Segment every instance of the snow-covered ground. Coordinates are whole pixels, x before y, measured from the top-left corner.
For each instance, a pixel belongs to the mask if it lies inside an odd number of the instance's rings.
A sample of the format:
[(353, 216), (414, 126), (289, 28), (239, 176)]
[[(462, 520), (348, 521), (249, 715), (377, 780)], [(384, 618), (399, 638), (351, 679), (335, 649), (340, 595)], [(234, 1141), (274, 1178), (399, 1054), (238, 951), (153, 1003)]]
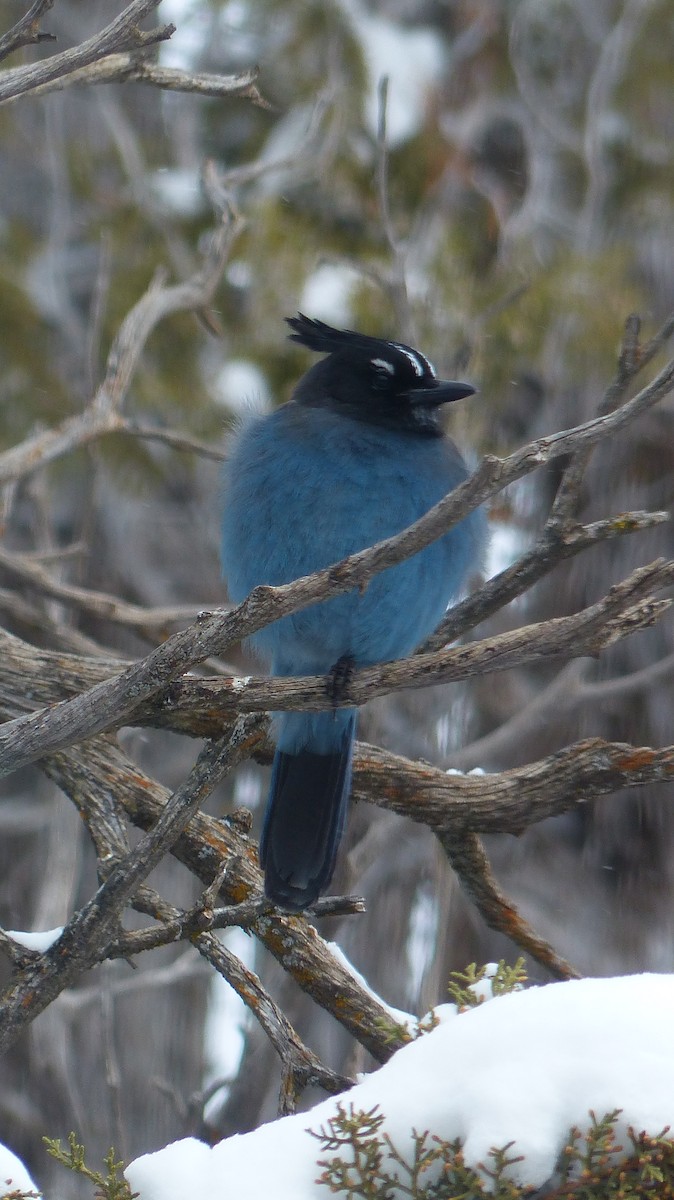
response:
[[(413, 1128), (450, 1140), (461, 1139), (467, 1164), (476, 1167), (489, 1161), (490, 1150), (514, 1142), (511, 1153), (524, 1156), (509, 1169), (516, 1181), (538, 1187), (551, 1177), (571, 1126), (589, 1127), (591, 1110), (599, 1118), (616, 1109), (622, 1110), (616, 1132), (619, 1142), (629, 1127), (657, 1135), (674, 1121), (674, 976), (644, 975), (610, 979), (589, 979), (534, 988), (498, 997), (460, 1014), (452, 1004), (436, 1010), (441, 1024), (401, 1050), (384, 1066), (365, 1077), (340, 1099), (343, 1105), (366, 1111), (377, 1105), (386, 1118), (381, 1131), (388, 1133), (401, 1153), (410, 1154)], [(212, 1149), (190, 1138), (133, 1161), (125, 1174), (141, 1200), (182, 1200), (189, 1195), (202, 1200), (253, 1200), (272, 1194), (275, 1200), (319, 1200), (330, 1193), (317, 1182), (317, 1159), (329, 1157), (307, 1130), (317, 1131), (336, 1115), (339, 1098), (329, 1098), (310, 1111), (272, 1122), (253, 1132), (227, 1139)]]
[(10, 1150), (0, 1143), (0, 1200), (7, 1194), (37, 1192), (37, 1188), (21, 1160)]
[[(571, 1126), (588, 1129), (593, 1119), (621, 1110), (615, 1131), (617, 1142), (629, 1145), (628, 1129), (657, 1136), (674, 1123), (674, 975), (648, 974), (606, 979), (591, 979), (534, 987), (491, 998), (488, 978), (472, 988), (486, 1002), (461, 1013), (450, 1003), (433, 1010), (439, 1024), (396, 1053), (386, 1065), (359, 1080), (350, 1092), (327, 1100), (305, 1112), (268, 1123), (254, 1132), (229, 1138), (212, 1148), (190, 1137), (132, 1161), (125, 1174), (139, 1200), (232, 1200), (257, 1200), (264, 1195), (279, 1200), (320, 1200), (331, 1193), (317, 1181), (319, 1160), (331, 1157), (310, 1133), (326, 1128), (341, 1109), (367, 1112), (376, 1107), (385, 1118), (380, 1133), (387, 1133), (403, 1158), (411, 1160), (412, 1129), (461, 1143), (466, 1164), (476, 1169), (492, 1164), (489, 1153), (511, 1143), (509, 1175), (519, 1184), (540, 1187), (552, 1178)], [(36, 1190), (25, 1167), (9, 1148), (0, 1145), (0, 1195)], [(414, 1028), (404, 1013), (391, 1015)]]

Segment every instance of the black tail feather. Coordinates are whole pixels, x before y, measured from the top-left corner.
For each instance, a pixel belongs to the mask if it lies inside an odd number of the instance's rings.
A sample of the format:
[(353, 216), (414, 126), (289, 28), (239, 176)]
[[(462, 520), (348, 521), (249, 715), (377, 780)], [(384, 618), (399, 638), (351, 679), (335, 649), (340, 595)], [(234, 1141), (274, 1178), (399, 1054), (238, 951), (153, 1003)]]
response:
[(340, 748), (328, 754), (317, 754), (305, 749), (295, 753), (276, 750), (270, 794), (260, 848), (260, 861), (265, 870), (265, 895), (285, 911), (298, 912), (311, 905), (329, 884), (333, 874), (338, 848), (345, 824), (350, 788), (354, 722), (344, 732)]

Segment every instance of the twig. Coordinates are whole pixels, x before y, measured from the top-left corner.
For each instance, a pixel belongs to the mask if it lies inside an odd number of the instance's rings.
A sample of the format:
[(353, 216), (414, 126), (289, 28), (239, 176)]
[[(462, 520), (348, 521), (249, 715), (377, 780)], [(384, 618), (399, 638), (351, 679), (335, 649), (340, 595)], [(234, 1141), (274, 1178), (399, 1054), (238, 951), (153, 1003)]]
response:
[(569, 963), (555, 952), (552, 946), (535, 932), (500, 889), (493, 875), (484, 847), (475, 833), (467, 833), (458, 839), (441, 833), (439, 838), (447, 856), (461, 883), (489, 927), (494, 930), (505, 935), (547, 970), (554, 978), (562, 980), (580, 978), (580, 973)]
[(17, 554), (0, 547), (0, 567), (23, 582), (29, 584), (43, 594), (80, 609), (94, 616), (120, 624), (146, 630), (160, 628), (179, 622), (193, 621), (199, 609), (199, 605), (150, 608), (132, 604), (110, 594), (95, 591), (57, 580), (32, 557), (22, 554)]
[(527, 591), (560, 563), (586, 549), (616, 537), (654, 527), (671, 519), (669, 512), (640, 513), (636, 511), (622, 514), (584, 526), (573, 523), (563, 528), (555, 523), (547, 523), (535, 545), (508, 567), (489, 580), (479, 589), (450, 610), (436, 631), (421, 648), (421, 652), (437, 649), (453, 641), (496, 613), (507, 604)]
[[(107, 956), (128, 958), (139, 953), (183, 940), (194, 941), (199, 933), (235, 927), (248, 929), (262, 918), (270, 916), (276, 911), (274, 906), (264, 895), (251, 900), (223, 907), (206, 908), (201, 902), (190, 910), (177, 914), (173, 918), (160, 917), (156, 911), (151, 914), (162, 921), (161, 925), (125, 933), (119, 937), (108, 947)], [(322, 918), (358, 914), (366, 911), (364, 898), (355, 896), (332, 896), (318, 899), (305, 913), (306, 917)]]
[(0, 39), (0, 61), (18, 49), (28, 45), (56, 40), (55, 35), (41, 31), (39, 27), (39, 23), (42, 16), (53, 7), (54, 0), (35, 0), (26, 14), (5, 34)]
[(249, 753), (249, 739), (255, 728), (255, 718), (242, 718), (229, 739), (209, 744), (200, 754), (186, 781), (179, 787), (160, 813), (152, 829), (125, 858), (113, 868), (92, 899), (74, 915), (57, 941), (42, 957), (19, 972), (0, 1000), (0, 1055), (11, 1045), (22, 1028), (42, 1011), (86, 970), (100, 960), (102, 953), (111, 941), (122, 912), (140, 883), (168, 851), (196, 811), (223, 775)]
[(390, 207), (389, 173), (388, 168), (389, 162), (387, 132), (387, 118), (389, 77), (385, 75), (380, 78), (377, 91), (378, 111), (375, 176), (380, 217), (384, 235), (390, 251), (391, 267), (385, 274), (379, 273), (379, 282), (390, 298), (395, 315), (396, 328), (412, 342), (417, 341), (407, 291), (405, 272), (405, 251), (396, 233)]
[[(175, 68), (161, 66), (142, 57), (136, 52), (111, 54), (52, 79), (35, 85), (30, 90), (32, 95), (42, 95), (74, 86), (87, 86), (110, 83), (137, 82), (162, 89), (213, 97), (235, 96), (251, 100), (258, 106), (264, 108), (270, 107), (261, 95), (256, 85), (258, 70), (254, 69), (232, 75), (192, 73)], [(9, 103), (19, 97), (14, 96), (5, 101)]]
[(188, 453), (193, 453), (217, 462), (223, 462), (226, 457), (226, 451), (184, 433), (179, 433), (173, 430), (143, 424), (135, 420), (125, 419), (120, 424), (117, 432), (142, 439), (159, 442), (177, 450)]
[(212, 236), (201, 267), (191, 279), (167, 287), (158, 276), (125, 318), (111, 347), (106, 366), (105, 376), (92, 401), (82, 413), (67, 419), (57, 426), (28, 438), (18, 445), (0, 454), (0, 486), (12, 480), (28, 475), (65, 454), (110, 433), (125, 432), (127, 423), (121, 409), (148, 337), (157, 324), (166, 317), (176, 312), (198, 310), (209, 304), (221, 277), (231, 244), (240, 227), (238, 217), (228, 210)]
[(137, 23), (158, 7), (160, 0), (133, 0), (113, 21), (97, 34), (71, 49), (52, 56), (40, 62), (10, 69), (0, 75), (0, 104), (16, 98), (43, 84), (67, 75), (73, 71), (89, 65), (114, 52), (141, 49), (169, 39), (176, 28), (170, 24), (145, 32), (140, 31)]
[[(302, 917), (288, 917), (275, 912), (259, 919), (249, 928), (305, 992), (345, 1027), (378, 1061), (383, 1062), (408, 1039), (406, 1035), (391, 1040), (384, 1028), (390, 1023), (388, 1011), (340, 964), (312, 925)], [(100, 806), (100, 795), (112, 792), (130, 820), (141, 829), (152, 828), (164, 810), (170, 794), (129, 760), (112, 740), (96, 738), (83, 747), (53, 756), (40, 763), (43, 770), (82, 809)], [(256, 863), (256, 848), (233, 820), (217, 820), (198, 810), (171, 851), (207, 887), (225, 862), (228, 868), (221, 889), (222, 903), (232, 905), (260, 897), (263, 879)], [(260, 745), (265, 741), (263, 733), (258, 734)], [(106, 819), (102, 809), (97, 820)]]
[[(108, 729), (137, 721), (136, 711), (149, 702), (177, 676), (264, 623), (264, 618), (277, 617), (298, 606), (291, 601), (299, 594), (307, 599), (321, 593), (316, 582), (331, 584), (329, 569), (285, 587), (256, 589), (244, 603), (229, 613), (204, 613), (194, 626), (175, 634), (138, 663), (132, 664), (115, 677), (97, 683), (82, 695), (10, 721), (0, 729), (0, 771), (5, 774), (48, 753)], [(674, 563), (658, 559), (613, 587), (603, 600), (572, 616), (548, 621), (467, 645), (355, 671), (341, 703), (351, 705), (401, 687), (424, 686), (469, 678), (477, 674), (506, 669), (552, 657), (593, 655), (629, 634), (652, 624), (669, 608), (671, 600), (654, 600), (652, 593), (674, 581)], [(224, 679), (200, 684), (203, 695), (217, 693), (230, 711), (264, 711), (271, 709), (324, 710), (330, 703), (324, 677), (267, 679)], [(184, 685), (176, 684), (165, 698), (170, 710)], [(376, 548), (346, 560), (347, 564), (376, 553)]]
[[(313, 1084), (321, 1087), (330, 1094), (337, 1094), (351, 1087), (354, 1081), (329, 1069), (306, 1047), (285, 1015), (263, 986), (258, 976), (241, 962), (214, 934), (210, 928), (194, 929), (187, 934), (197, 950), (233, 988), (258, 1021), (272, 1044), (282, 1064), (282, 1086), (279, 1116), (294, 1110), (295, 1100), (304, 1087)], [(151, 905), (155, 918), (162, 923), (160, 930), (138, 931), (142, 934), (172, 930), (181, 927), (187, 930), (199, 911), (184, 913), (155, 894)], [(139, 945), (136, 934), (127, 934), (108, 948), (107, 955), (113, 957), (123, 954), (125, 945)], [(258, 911), (256, 919), (273, 911), (267, 901), (257, 902)], [(155, 945), (166, 944), (158, 940)], [(233, 906), (240, 909), (246, 905)]]

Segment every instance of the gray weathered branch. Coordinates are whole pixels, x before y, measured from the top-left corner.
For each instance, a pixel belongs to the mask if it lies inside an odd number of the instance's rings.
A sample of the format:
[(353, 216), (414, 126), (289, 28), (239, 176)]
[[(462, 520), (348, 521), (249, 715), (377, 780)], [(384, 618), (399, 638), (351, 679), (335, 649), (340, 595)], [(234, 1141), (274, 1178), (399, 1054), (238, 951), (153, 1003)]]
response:
[[(83, 694), (10, 721), (0, 729), (0, 773), (6, 774), (49, 753), (108, 729), (130, 723), (134, 710), (166, 688), (169, 683), (212, 654), (217, 654), (272, 619), (345, 588), (339, 575), (348, 572), (349, 586), (370, 575), (369, 564), (386, 547), (403, 544), (409, 552), (409, 530), (345, 561), (332, 571), (328, 569), (284, 587), (256, 589), (244, 603), (228, 613), (207, 613), (190, 628), (175, 634), (140, 662), (132, 664), (113, 678), (97, 683)], [(612, 588), (604, 600), (573, 616), (549, 621), (465, 646), (362, 669), (354, 677), (340, 703), (355, 704), (398, 687), (421, 686), (468, 678), (479, 673), (506, 669), (543, 658), (595, 654), (628, 634), (651, 624), (669, 607), (670, 600), (654, 600), (653, 593), (674, 580), (674, 563), (658, 560)], [(230, 693), (233, 707), (252, 711), (273, 708), (325, 708), (328, 701), (323, 680), (322, 679), (224, 680), (217, 684), (223, 695)], [(411, 529), (421, 529), (424, 519)]]
[(35, 0), (26, 14), (5, 34), (0, 37), (0, 61), (23, 46), (55, 40), (54, 35), (40, 30), (40, 21), (42, 16), (53, 7), (54, 0)]
[(171, 847), (194, 814), (226, 771), (249, 754), (248, 740), (256, 719), (241, 718), (230, 737), (208, 745), (201, 753), (188, 777), (162, 809), (151, 829), (125, 859), (114, 866), (92, 899), (74, 914), (59, 938), (45, 954), (25, 967), (13, 981), (0, 999), (0, 1055), (11, 1045), (20, 1029), (40, 1013), (67, 987), (76, 981), (82, 973), (100, 961), (108, 944), (114, 939), (122, 913), (136, 889)]
[(161, 0), (134, 0), (120, 14), (101, 31), (77, 46), (36, 63), (9, 69), (0, 74), (0, 104), (13, 100), (52, 80), (63, 78), (73, 71), (86, 67), (110, 54), (130, 50), (138, 50), (169, 38), (175, 30), (175, 26), (169, 24), (142, 33), (137, 24), (158, 7)]
[[(287, 917), (275, 910), (271, 915), (263, 913), (247, 927), (258, 938), (304, 991), (338, 1020), (378, 1061), (385, 1061), (408, 1036), (391, 1037), (389, 1013), (336, 958), (313, 926), (303, 917)], [(47, 759), (41, 764), (46, 773), (71, 798), (81, 812), (94, 816), (93, 835), (100, 850), (109, 835), (97, 833), (95, 826), (118, 820), (104, 799), (113, 792), (115, 807), (141, 829), (154, 828), (169, 802), (169, 792), (130, 761), (110, 738), (95, 738), (84, 748), (77, 747)], [(223, 904), (235, 905), (261, 898), (262, 877), (258, 868), (255, 842), (249, 839), (234, 815), (223, 822), (197, 810), (171, 851), (208, 888), (216, 877), (221, 881), (219, 895)], [(259, 728), (259, 721), (253, 717), (248, 728), (256, 728), (246, 752), (254, 752), (254, 742), (264, 743), (264, 731)]]
[(259, 72), (255, 69), (231, 75), (192, 73), (176, 68), (162, 66), (132, 51), (125, 53), (110, 54), (101, 59), (30, 88), (31, 95), (42, 95), (74, 86), (88, 86), (110, 83), (138, 82), (166, 90), (190, 93), (215, 98), (230, 96), (249, 99), (261, 107), (268, 107), (255, 84)]

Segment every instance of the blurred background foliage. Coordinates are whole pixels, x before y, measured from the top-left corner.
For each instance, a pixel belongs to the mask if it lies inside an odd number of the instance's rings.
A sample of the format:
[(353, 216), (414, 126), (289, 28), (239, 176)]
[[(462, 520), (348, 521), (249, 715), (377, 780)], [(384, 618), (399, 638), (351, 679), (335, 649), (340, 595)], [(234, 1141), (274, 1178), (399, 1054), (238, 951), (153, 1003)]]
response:
[[(457, 439), (476, 451), (501, 451), (591, 416), (613, 374), (625, 317), (638, 310), (648, 336), (674, 307), (674, 12), (670, 0), (391, 0), (164, 0), (157, 16), (178, 26), (158, 58), (186, 69), (231, 73), (259, 64), (262, 104), (161, 92), (138, 84), (100, 86), (23, 99), (0, 110), (0, 445), (4, 448), (82, 408), (93, 393), (119, 323), (161, 267), (177, 280), (189, 275), (214, 218), (200, 182), (203, 162), (214, 160), (245, 219), (215, 304), (216, 336), (190, 315), (171, 317), (153, 333), (131, 391), (127, 412), (144, 422), (182, 430), (222, 448), (242, 408), (284, 401), (309, 359), (284, 337), (283, 317), (295, 311), (417, 343), (445, 373), (464, 373), (480, 387), (480, 396), (452, 415)], [(214, 986), (189, 949), (158, 953), (136, 973), (112, 963), (41, 1017), (8, 1062), (0, 1080), (0, 1137), (23, 1155), (46, 1188), (52, 1168), (38, 1145), (41, 1133), (64, 1137), (73, 1126), (94, 1156), (111, 1143), (127, 1158), (196, 1129), (216, 1138), (273, 1115), (279, 1070), (261, 1034)], [(218, 568), (218, 467), (206, 458), (118, 436), (101, 441), (8, 489), (3, 506), (6, 544), (48, 557), (59, 577), (149, 604), (215, 605), (224, 598)], [(535, 926), (585, 973), (673, 968), (672, 820), (662, 788), (597, 803), (515, 839), (488, 839), (498, 877)], [(582, 694), (582, 685), (629, 675), (673, 656), (671, 620), (581, 667), (561, 702), (545, 706), (555, 667), (505, 673), (468, 688), (444, 688), (379, 702), (364, 715), (362, 736), (445, 765), (505, 769), (592, 734), (656, 745), (672, 742), (671, 671), (637, 688)], [(486, 929), (465, 899), (427, 831), (361, 807), (352, 814), (348, 845), (335, 886), (367, 895), (369, 916), (324, 926), (388, 1001), (419, 1012), (443, 998), (449, 970), (516, 952)], [(4, 783), (0, 801), (0, 919), (6, 928), (56, 926), (94, 886), (94, 859), (67, 802), (32, 769)], [(674, 459), (673, 407), (670, 401), (593, 457), (583, 514), (598, 517), (631, 508), (671, 508)], [(634, 567), (673, 550), (671, 531), (662, 528), (579, 556), (489, 624), (489, 631), (576, 610)], [(5, 598), (15, 579), (0, 586), (1, 618), (19, 635), (56, 647), (83, 635), (126, 655), (145, 653), (148, 640), (23, 589), (34, 615), (23, 619)], [(341, 1071), (364, 1065), (345, 1036), (242, 937), (235, 942), (321, 1057)], [(530, 544), (547, 513), (558, 476), (552, 469), (496, 501), (490, 573)], [(119, 0), (57, 0), (45, 23), (63, 49), (94, 33), (122, 8)], [(126, 747), (169, 787), (183, 779), (195, 747), (169, 735), (128, 733)], [(245, 801), (258, 812), (267, 782), (253, 764), (214, 800), (214, 812)], [(177, 904), (194, 898), (193, 884), (176, 866), (165, 865), (157, 882)], [(198, 1092), (219, 1071), (230, 1078), (202, 1114)], [(15, 54), (8, 67), (50, 52), (49, 45)], [(10, 0), (2, 24), (19, 19), (27, 5)], [(384, 115), (381, 75), (390, 78)]]

